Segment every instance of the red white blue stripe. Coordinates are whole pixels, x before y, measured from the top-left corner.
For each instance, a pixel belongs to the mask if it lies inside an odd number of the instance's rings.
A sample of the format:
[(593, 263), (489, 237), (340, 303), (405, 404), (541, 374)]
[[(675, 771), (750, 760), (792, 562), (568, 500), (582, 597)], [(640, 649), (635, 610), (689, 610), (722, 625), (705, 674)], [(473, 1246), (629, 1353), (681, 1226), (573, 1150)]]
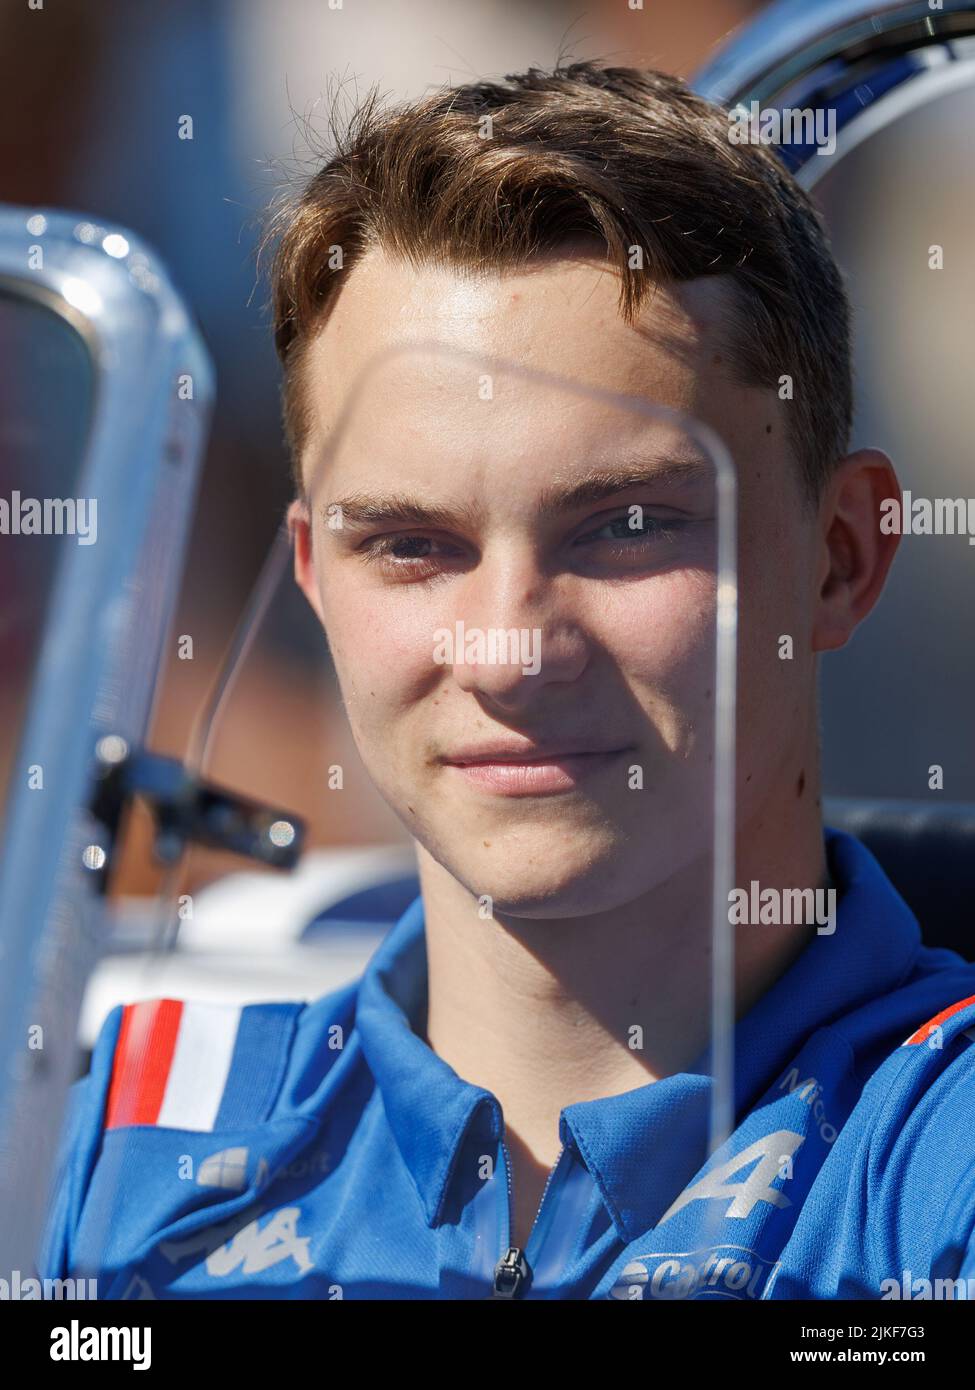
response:
[(240, 1006), (154, 999), (125, 1006), (116, 1047), (104, 1128), (144, 1125), (200, 1131), (215, 1130), (235, 1055), (243, 1010)]

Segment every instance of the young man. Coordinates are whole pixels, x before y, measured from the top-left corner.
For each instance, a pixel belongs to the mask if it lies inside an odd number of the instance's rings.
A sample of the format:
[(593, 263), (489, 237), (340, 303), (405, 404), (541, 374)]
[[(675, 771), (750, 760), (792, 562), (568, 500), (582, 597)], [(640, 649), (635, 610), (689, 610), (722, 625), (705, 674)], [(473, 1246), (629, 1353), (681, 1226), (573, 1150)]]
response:
[[(162, 1000), (114, 1010), (76, 1095), (40, 1273), (98, 1275), (100, 1297), (593, 1298), (882, 1298), (929, 1280), (975, 1277), (975, 968), (948, 951), (924, 949), (912, 915), (863, 845), (821, 825), (816, 710), (817, 653), (842, 646), (878, 599), (897, 541), (878, 528), (881, 502), (900, 493), (890, 460), (872, 448), (848, 453), (851, 401), (847, 300), (819, 224), (806, 198), (766, 148), (730, 141), (728, 117), (661, 74), (580, 65), (442, 92), (391, 115), (368, 103), (335, 155), (284, 217), (274, 270), (276, 326), (297, 495), (289, 513), (297, 581), (323, 624), (363, 764), (416, 840), (422, 892), (354, 985), (315, 1003), (220, 1010)], [(558, 420), (545, 412), (509, 420), (478, 450), (436, 370), (348, 415), (349, 402), (380, 360), (427, 341), (658, 403), (702, 420), (723, 439), (738, 466), (740, 594), (736, 884), (837, 891), (835, 931), (809, 924), (736, 928), (734, 1133), (708, 1156), (709, 847), (691, 791), (707, 751), (703, 653), (713, 637), (713, 604), (694, 537), (715, 519), (677, 472), (613, 473), (597, 397), (575, 399), (557, 458)], [(434, 660), (434, 633), (467, 627), (541, 632), (541, 666)], [(662, 516), (691, 520), (670, 550)], [(645, 768), (649, 790), (634, 795), (623, 772)], [(624, 523), (636, 505), (650, 518), (635, 534)], [(780, 635), (793, 637), (793, 660), (780, 660)]]

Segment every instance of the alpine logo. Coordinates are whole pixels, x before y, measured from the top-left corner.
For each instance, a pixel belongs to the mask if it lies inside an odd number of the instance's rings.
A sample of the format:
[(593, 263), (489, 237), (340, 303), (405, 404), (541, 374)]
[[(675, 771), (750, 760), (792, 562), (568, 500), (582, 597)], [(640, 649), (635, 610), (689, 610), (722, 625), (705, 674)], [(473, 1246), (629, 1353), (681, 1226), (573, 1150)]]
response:
[[(725, 1162), (714, 1167), (697, 1182), (684, 1190), (662, 1217), (657, 1225), (662, 1225), (692, 1202), (716, 1199), (729, 1199), (725, 1216), (731, 1218), (747, 1218), (758, 1201), (780, 1208), (791, 1207), (791, 1200), (779, 1189), (772, 1186), (774, 1180), (781, 1177), (783, 1167), (804, 1141), (804, 1135), (784, 1129), (763, 1137)], [(754, 1168), (742, 1182), (731, 1181), (743, 1168), (754, 1163)]]

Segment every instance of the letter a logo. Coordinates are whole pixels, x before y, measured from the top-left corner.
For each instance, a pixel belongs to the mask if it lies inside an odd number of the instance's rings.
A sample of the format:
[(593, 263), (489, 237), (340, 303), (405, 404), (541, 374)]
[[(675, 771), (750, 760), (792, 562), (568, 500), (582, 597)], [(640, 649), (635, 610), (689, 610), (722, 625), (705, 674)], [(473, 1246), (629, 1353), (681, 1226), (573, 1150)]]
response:
[[(784, 1160), (791, 1157), (804, 1141), (804, 1137), (792, 1131), (781, 1130), (762, 1138), (726, 1162), (715, 1167), (697, 1183), (684, 1190), (659, 1221), (660, 1226), (693, 1201), (731, 1198), (725, 1217), (746, 1218), (757, 1202), (763, 1201), (780, 1208), (791, 1206), (791, 1200), (780, 1190), (771, 1186), (772, 1181), (779, 1176)], [(756, 1160), (760, 1160), (745, 1180), (737, 1183), (730, 1181), (738, 1172)]]

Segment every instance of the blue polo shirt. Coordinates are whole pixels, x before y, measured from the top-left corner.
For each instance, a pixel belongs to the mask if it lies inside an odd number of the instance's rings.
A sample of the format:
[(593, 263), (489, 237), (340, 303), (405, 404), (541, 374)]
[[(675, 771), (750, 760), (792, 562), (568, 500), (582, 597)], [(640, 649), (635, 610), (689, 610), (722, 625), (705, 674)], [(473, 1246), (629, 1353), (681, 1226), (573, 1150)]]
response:
[(99, 1298), (735, 1299), (975, 1297), (975, 967), (951, 951), (922, 947), (918, 924), (867, 848), (847, 834), (826, 830), (826, 848), (838, 894), (836, 931), (816, 938), (736, 1026), (735, 1130), (710, 1158), (706, 1145), (711, 1084), (707, 1055), (698, 1067), (611, 1097), (567, 1105), (559, 1117), (560, 1150), (525, 1250), (510, 1252), (510, 1178), (501, 1108), (494, 1094), (461, 1078), (424, 1042), (427, 972), (422, 899), (415, 900), (375, 952), (360, 980), (311, 1004), (211, 1006), (162, 999), (114, 1009), (101, 1029), (89, 1074), (72, 1088), (50, 1215), (37, 1264), (41, 1278), (96, 1277)]

